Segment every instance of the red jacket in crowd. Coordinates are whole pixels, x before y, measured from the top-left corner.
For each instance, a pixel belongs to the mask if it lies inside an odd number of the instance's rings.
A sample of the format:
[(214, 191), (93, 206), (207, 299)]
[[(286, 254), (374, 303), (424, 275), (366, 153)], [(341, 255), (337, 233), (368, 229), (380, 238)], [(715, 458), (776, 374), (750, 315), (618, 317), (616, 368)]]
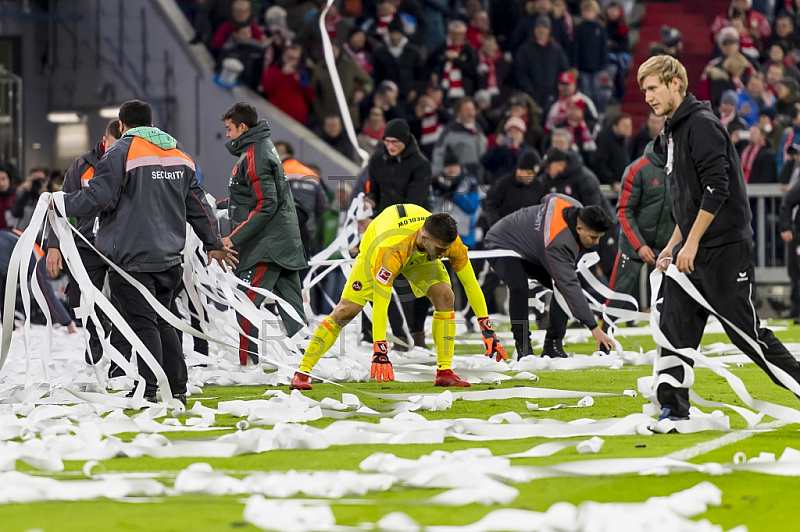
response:
[(301, 73), (296, 71), (289, 74), (284, 73), (281, 66), (273, 63), (264, 73), (261, 81), (263, 92), (271, 103), (302, 124), (308, 124), (309, 106), (314, 97), (314, 92), (308, 79), (301, 80), (301, 76), (309, 76), (306, 72)]

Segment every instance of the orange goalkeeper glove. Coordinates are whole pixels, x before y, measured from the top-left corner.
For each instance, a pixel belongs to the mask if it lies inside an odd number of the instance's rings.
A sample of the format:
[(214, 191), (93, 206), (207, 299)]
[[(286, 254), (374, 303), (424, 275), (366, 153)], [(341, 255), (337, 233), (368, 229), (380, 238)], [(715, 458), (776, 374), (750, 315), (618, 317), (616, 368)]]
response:
[(394, 380), (394, 374), (392, 364), (388, 357), (388, 346), (386, 341), (376, 341), (373, 345), (373, 350), (374, 352), (372, 360), (370, 377), (375, 378), (377, 382), (386, 382)]
[(496, 361), (507, 360), (508, 356), (496, 334), (492, 329), (490, 321), (488, 317), (478, 318), (478, 320), (484, 343), (486, 350), (485, 354), (487, 357), (496, 356)]

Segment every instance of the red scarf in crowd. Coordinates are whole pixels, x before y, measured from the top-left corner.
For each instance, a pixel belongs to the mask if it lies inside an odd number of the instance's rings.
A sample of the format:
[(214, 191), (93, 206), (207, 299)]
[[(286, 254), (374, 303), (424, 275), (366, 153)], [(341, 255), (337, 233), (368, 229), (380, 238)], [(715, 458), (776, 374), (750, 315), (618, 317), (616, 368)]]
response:
[(386, 36), (388, 35), (388, 26), (390, 22), (394, 19), (394, 15), (386, 15), (388, 16), (379, 17), (377, 20), (377, 32), (379, 35)]
[(422, 119), (422, 132), (419, 144), (425, 146), (433, 144), (439, 139), (442, 130), (442, 126), (438, 114), (435, 109), (431, 109), (430, 111), (426, 110)]
[(333, 39), (337, 38), (336, 26), (341, 20), (341, 15), (337, 14), (336, 16), (332, 17), (325, 17), (325, 24), (326, 30), (330, 38)]
[(743, 150), (741, 158), (741, 163), (746, 184), (750, 182), (753, 163), (760, 149), (765, 145), (763, 141), (759, 145), (749, 144)]
[(580, 122), (571, 122), (567, 121), (566, 126), (572, 137), (571, 147), (575, 149), (586, 151), (596, 151), (596, 145), (590, 129), (585, 121), (581, 120)]
[(371, 74), (373, 69), (372, 65), (368, 59), (366, 50), (362, 48), (360, 51), (356, 52), (350, 47), (348, 43), (343, 44), (344, 49), (351, 58), (355, 61), (357, 65), (363, 69), (366, 73)]
[(496, 63), (502, 55), (502, 51), (498, 48), (494, 56), (490, 58), (479, 51), (479, 61), (480, 65), (485, 65), (486, 69), (486, 88), (492, 96), (500, 93), (497, 81), (496, 68)]
[[(442, 87), (448, 98), (460, 98), (466, 95), (462, 85), (462, 74), (461, 70), (455, 67), (453, 61), (447, 60), (444, 67), (442, 82)], [(460, 54), (464, 44), (457, 46), (448, 43), (447, 50)]]

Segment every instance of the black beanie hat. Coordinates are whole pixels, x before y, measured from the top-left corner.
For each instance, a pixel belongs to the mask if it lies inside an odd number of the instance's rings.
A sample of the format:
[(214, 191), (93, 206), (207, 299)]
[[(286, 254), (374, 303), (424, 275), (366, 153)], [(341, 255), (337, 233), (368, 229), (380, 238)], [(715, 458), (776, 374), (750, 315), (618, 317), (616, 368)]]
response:
[(384, 130), (383, 138), (394, 138), (402, 142), (407, 145), (409, 144), (411, 135), (409, 126), (406, 120), (398, 118), (389, 121)]
[(536, 166), (540, 164), (541, 160), (537, 152), (531, 151), (526, 151), (521, 154), (518, 160), (516, 168), (518, 169), (531, 170), (535, 170)]
[(544, 162), (545, 167), (554, 162), (569, 161), (569, 155), (565, 152), (555, 147), (550, 147), (545, 155)]

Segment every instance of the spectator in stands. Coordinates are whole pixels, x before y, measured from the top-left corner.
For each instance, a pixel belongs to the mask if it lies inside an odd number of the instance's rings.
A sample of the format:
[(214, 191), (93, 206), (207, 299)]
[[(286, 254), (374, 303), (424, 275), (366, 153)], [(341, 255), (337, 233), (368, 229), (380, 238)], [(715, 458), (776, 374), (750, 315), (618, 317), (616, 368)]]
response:
[[(516, 53), (523, 44), (529, 40), (537, 24), (541, 22), (541, 17), (546, 17), (550, 23), (552, 21), (550, 16), (551, 4), (550, 0), (525, 1), (524, 8), (524, 16), (518, 19), (511, 38), (509, 49), (516, 57)], [(552, 25), (548, 25), (549, 30)]]
[(573, 101), (582, 101), (584, 105), (584, 118), (591, 129), (594, 128), (598, 120), (598, 114), (594, 104), (588, 96), (578, 91), (575, 76), (571, 71), (564, 71), (559, 74), (558, 79), (558, 99), (549, 110), (545, 124), (545, 130), (549, 131), (565, 121), (567, 105)]
[(620, 191), (620, 182), (623, 177), (624, 169), (631, 163), (630, 150), (630, 137), (632, 133), (632, 120), (629, 114), (621, 114), (613, 118), (610, 126), (603, 129), (598, 135), (596, 140), (597, 148), (594, 159), (594, 169), (601, 183), (609, 185), (616, 191)]
[(216, 30), (211, 45), (211, 50), (218, 53), (242, 26), (248, 26), (250, 29), (250, 37), (265, 47), (267, 43), (266, 38), (258, 25), (252, 18), (252, 6), (250, 0), (234, 0), (231, 5), (231, 19), (221, 24)]
[(383, 112), (379, 107), (373, 107), (370, 111), (367, 119), (362, 130), (358, 133), (357, 138), (359, 147), (367, 152), (369, 156), (372, 156), (382, 141), (386, 124)]
[(568, 57), (571, 57), (574, 44), (574, 39), (575, 21), (568, 9), (565, 0), (553, 0), (549, 14), (551, 21), (551, 33), (556, 42), (558, 42), (564, 50)]
[(541, 145), (544, 135), (544, 131), (542, 127), (542, 110), (528, 94), (523, 93), (519, 93), (508, 99), (508, 106), (504, 118), (500, 120), (495, 130), (495, 135), (501, 135), (504, 133), (505, 121), (513, 117), (521, 118), (526, 123), (525, 143), (533, 147), (537, 147)]
[(0, 229), (6, 229), (11, 227), (7, 216), (15, 203), (17, 198), (16, 191), (16, 187), (12, 182), (9, 171), (6, 168), (0, 167)]
[(612, 96), (617, 102), (621, 102), (624, 98), (627, 79), (630, 63), (629, 29), (622, 4), (618, 0), (614, 0), (606, 5), (603, 17), (606, 25), (608, 56), (608, 72), (610, 80), (613, 84), (614, 90)]
[(795, 50), (800, 47), (800, 38), (795, 32), (795, 22), (792, 17), (792, 16), (785, 12), (777, 15), (775, 22), (775, 31), (771, 42), (775, 42), (782, 41), (788, 43), (787, 53), (791, 50)]
[(791, 287), (790, 298), (791, 304), (789, 316), (796, 324), (800, 323), (800, 221), (799, 210), (795, 208), (800, 198), (800, 144), (793, 144), (788, 149), (789, 158), (783, 166), (779, 178), (784, 196), (781, 201), (779, 215), (779, 229), (782, 240), (787, 244), (789, 249), (787, 267)]
[(497, 221), (511, 213), (522, 208), (537, 205), (547, 192), (544, 187), (542, 182), (534, 179), (540, 168), (541, 159), (537, 152), (527, 152), (521, 155), (514, 170), (498, 179), (490, 188), (482, 203), (482, 207), (489, 226), (493, 226)]
[(743, 118), (739, 115), (737, 108), (738, 100), (738, 95), (732, 90), (727, 90), (722, 94), (718, 108), (716, 113), (722, 124), (732, 137), (736, 132), (747, 129), (747, 125)]
[(483, 10), (479, 10), (470, 19), (467, 27), (466, 40), (474, 49), (478, 50), (481, 48), (484, 38), (491, 35), (491, 28), (488, 13)]
[(478, 51), (478, 89), (487, 91), (492, 99), (492, 102), (499, 103), (503, 96), (503, 90), (506, 86), (506, 79), (511, 70), (511, 65), (505, 58), (497, 43), (497, 39), (492, 35), (487, 35), (483, 40), (481, 48)]
[(775, 102), (775, 96), (765, 89), (765, 82), (763, 74), (757, 72), (750, 76), (746, 87), (737, 91), (738, 96), (737, 109), (740, 115), (745, 121), (748, 127), (758, 123), (758, 117), (761, 110), (774, 108)]
[[(315, 62), (323, 61), (321, 44), (322, 44), (319, 25), (319, 12), (316, 12), (314, 16), (307, 19), (298, 34), (297, 40), (304, 44), (308, 56), (312, 58)], [(327, 34), (330, 39), (344, 42), (350, 35), (352, 28), (351, 20), (341, 16), (336, 3), (333, 3), (327, 13), (324, 22)]]
[(548, 109), (556, 97), (558, 75), (569, 67), (566, 55), (560, 45), (553, 40), (550, 33), (550, 19), (545, 15), (541, 15), (537, 19), (530, 39), (520, 46), (515, 56), (514, 66), (517, 83), (522, 90), (533, 98), (538, 106), (543, 109)]
[(405, 106), (398, 104), (399, 89), (395, 82), (388, 80), (384, 80), (378, 84), (377, 88), (371, 98), (365, 99), (362, 103), (362, 113), (366, 113), (374, 107), (380, 108), (384, 112), (384, 117), (387, 122), (395, 118), (405, 118)]
[(373, 55), (365, 48), (366, 42), (366, 35), (363, 29), (359, 27), (354, 27), (351, 31), (347, 41), (343, 46), (344, 51), (353, 59), (355, 63), (367, 73), (372, 75), (374, 68)]
[(549, 147), (553, 147), (565, 152), (570, 153), (579, 154), (572, 142), (572, 136), (568, 129), (564, 128), (555, 128), (551, 134), (550, 143)]
[[(646, 145), (657, 137), (660, 133), (664, 126), (665, 118), (657, 115), (651, 110), (648, 116), (647, 122), (642, 126), (637, 134), (632, 141), (631, 148), (632, 158), (637, 159), (643, 155)], [(734, 111), (735, 114), (735, 106)]]
[(769, 40), (772, 31), (768, 20), (761, 14), (752, 8), (752, 0), (732, 0), (728, 10), (724, 13), (717, 16), (714, 20), (711, 27), (711, 32), (712, 40), (722, 29), (732, 25), (732, 20), (741, 14), (744, 19), (744, 24), (749, 35), (755, 43), (756, 48), (762, 49), (765, 43)]
[(746, 183), (777, 183), (778, 179), (776, 161), (776, 155), (773, 149), (766, 141), (766, 133), (758, 123), (749, 128), (749, 140), (747, 145), (741, 153), (740, 159)]
[(388, 36), (384, 44), (375, 49), (373, 53), (374, 63), (374, 77), (377, 82), (388, 80), (392, 81), (398, 86), (398, 98), (407, 101), (414, 101), (426, 82), (426, 69), (422, 54), (416, 46), (410, 43), (403, 30), (403, 24), (397, 16), (388, 26)]
[(14, 218), (14, 227), (19, 230), (24, 231), (28, 226), (41, 194), (48, 191), (48, 175), (49, 171), (46, 167), (36, 166), (31, 169), (28, 176), (18, 188), (17, 199), (10, 211), (11, 216)]
[(747, 29), (744, 14), (740, 13), (736, 13), (731, 20), (731, 27), (737, 31), (740, 41), (740, 52), (747, 57), (752, 63), (757, 65), (760, 58), (762, 44), (760, 41), (756, 42), (751, 36)]
[(495, 113), (491, 108), (491, 101), (492, 99), (487, 90), (477, 90), (473, 98), (476, 108), (476, 123), (481, 130), (487, 133), (487, 144), (493, 144), (493, 138), (490, 138), (490, 132), (494, 130), (497, 123), (495, 119)]
[[(679, 59), (683, 51), (683, 45), (682, 34), (678, 29), (663, 25), (661, 27), (661, 52), (665, 54)], [(655, 55), (652, 52), (652, 43), (651, 46), (651, 55)]]
[(800, 102), (800, 85), (797, 80), (789, 77), (785, 77), (777, 84), (777, 98), (775, 106), (776, 117), (779, 122), (784, 123), (789, 123), (794, 115), (797, 104)]
[(361, 27), (365, 32), (370, 48), (373, 50), (384, 43), (385, 39), (388, 35), (388, 25), (395, 17), (397, 11), (397, 7), (394, 0), (375, 0), (375, 17), (365, 20)]
[(443, 90), (447, 102), (453, 102), (465, 96), (471, 96), (477, 88), (478, 84), (478, 56), (477, 52), (466, 40), (466, 24), (458, 20), (449, 22), (447, 40), (435, 50), (430, 53), (428, 60), (428, 68), (435, 74), (439, 84)]
[(306, 231), (308, 235), (308, 246), (305, 250), (307, 257), (311, 257), (322, 249), (322, 232), (321, 223), (328, 206), (327, 196), (317, 172), (295, 159), (294, 145), (286, 141), (276, 141), (275, 147), (280, 159), (287, 180), (290, 186), (295, 205), (299, 204), (305, 211)]
[(551, 147), (546, 153), (543, 164), (537, 179), (544, 189), (545, 193), (558, 193), (570, 196), (577, 200), (585, 206), (594, 205), (600, 206), (610, 215), (614, 214), (608, 201), (602, 193), (599, 180), (583, 163), (581, 157)]
[(347, 158), (352, 159), (354, 154), (352, 145), (343, 127), (341, 118), (339, 114), (333, 114), (325, 117), (323, 123), (321, 131), (319, 133), (319, 137), (335, 150)]
[[(448, 120), (448, 116), (446, 111), (438, 106), (434, 98), (427, 93), (422, 95), (418, 98), (414, 107), (412, 116), (409, 120), (409, 126), (414, 137), (419, 139), (420, 150), (427, 159), (433, 160), (433, 153), (434, 147), (439, 138)], [(435, 88), (441, 95), (441, 89)]]
[(219, 51), (217, 67), (217, 73), (221, 72), (225, 59), (234, 58), (241, 62), (244, 68), (239, 75), (239, 81), (251, 89), (256, 90), (261, 80), (263, 69), (266, 44), (262, 40), (254, 39), (250, 24), (238, 23), (232, 35)]
[(432, 162), (433, 172), (436, 176), (442, 172), (445, 153), (449, 151), (456, 155), (467, 171), (478, 179), (480, 183), (484, 183), (484, 170), (480, 163), (480, 159), (487, 149), (487, 140), (484, 134), (478, 127), (475, 121), (476, 115), (476, 109), (473, 100), (469, 97), (463, 97), (457, 101), (454, 107), (455, 118), (446, 126), (434, 148)]
[(765, 72), (771, 65), (776, 64), (784, 66), (785, 75), (790, 77), (800, 82), (800, 70), (795, 66), (787, 55), (787, 51), (789, 50), (789, 46), (787, 42), (782, 40), (774, 41), (767, 51), (767, 58), (761, 68), (761, 72)]
[[(334, 39), (331, 43), (335, 64), (329, 66), (337, 70), (346, 102), (348, 111), (355, 127), (360, 127), (360, 115), (359, 106), (367, 94), (371, 93), (373, 89), (373, 79), (357, 65), (347, 54), (343, 54), (340, 41)], [(313, 105), (317, 117), (323, 117), (340, 113), (339, 105), (335, 95), (329, 71), (325, 62), (321, 62), (314, 70), (312, 84), (315, 94)]]
[[(365, 201), (369, 202), (373, 207), (373, 215), (377, 216), (387, 208), (396, 204), (409, 203), (428, 209), (431, 190), (432, 174), (430, 162), (420, 153), (416, 139), (412, 136), (407, 122), (402, 119), (395, 119), (388, 122), (384, 131), (383, 147), (377, 150), (370, 159), (368, 167), (369, 176)], [(424, 323), (428, 309), (427, 298), (416, 299), (406, 283), (394, 284), (402, 302), (410, 302), (406, 307), (409, 328), (415, 345), (425, 347)], [(389, 317), (393, 332), (399, 338), (404, 338), (401, 315), (394, 305), (390, 309)], [(362, 331), (366, 336), (371, 335), (368, 320), (364, 319)], [(404, 350), (402, 346), (395, 345), (395, 349)]]
[(459, 234), (464, 244), (469, 248), (474, 248), (476, 241), (476, 215), (481, 201), (479, 193), (477, 180), (463, 169), (458, 159), (454, 154), (450, 153), (445, 158), (442, 174), (434, 178), (432, 182), (433, 200), (431, 212), (448, 212), (457, 223)]
[(522, 118), (512, 117), (505, 122), (503, 135), (495, 137), (495, 144), (485, 152), (480, 161), (486, 171), (486, 181), (492, 183), (513, 170), (517, 165), (519, 159), (525, 152), (536, 152), (535, 148), (526, 144), (524, 138), (526, 126)]
[(302, 124), (308, 124), (310, 106), (315, 96), (310, 81), (310, 74), (301, 63), (302, 49), (301, 45), (294, 44), (285, 48), (280, 62), (272, 64), (265, 72), (262, 79), (262, 89), (266, 97), (271, 103)]
[(572, 62), (579, 72), (578, 82), (583, 93), (590, 97), (601, 114), (605, 112), (606, 96), (604, 85), (608, 83), (608, 76), (606, 69), (608, 60), (607, 35), (606, 29), (599, 20), (600, 8), (596, 0), (582, 0), (581, 5), (582, 22), (576, 26)]
[(265, 53), (264, 64), (267, 68), (282, 58), (284, 49), (295, 41), (295, 33), (287, 27), (287, 13), (285, 9), (276, 5), (269, 8), (265, 13), (267, 40), (268, 44)]
[(592, 162), (597, 146), (590, 127), (589, 127), (584, 118), (584, 105), (582, 101), (578, 100), (571, 100), (568, 104), (564, 122), (557, 124), (557, 127), (562, 127), (568, 130), (571, 136), (571, 148), (580, 155), (584, 163), (588, 165)]
[(765, 90), (769, 91), (773, 95), (777, 96), (778, 92), (778, 85), (785, 76), (785, 68), (784, 64), (774, 63), (761, 68), (760, 72), (764, 74), (765, 86)]
[(231, 19), (232, 5), (232, 0), (204, 0), (199, 11), (196, 15), (194, 23), (196, 33), (191, 43), (196, 43), (201, 42), (210, 47), (213, 38), (218, 28), (224, 23)]
[(733, 28), (724, 28), (718, 35), (717, 41), (722, 56), (711, 59), (706, 66), (700, 78), (697, 97), (702, 100), (710, 100), (713, 106), (719, 105), (719, 97), (724, 90), (730, 89), (737, 90), (743, 86), (755, 70), (753, 66), (740, 52), (738, 35)]

